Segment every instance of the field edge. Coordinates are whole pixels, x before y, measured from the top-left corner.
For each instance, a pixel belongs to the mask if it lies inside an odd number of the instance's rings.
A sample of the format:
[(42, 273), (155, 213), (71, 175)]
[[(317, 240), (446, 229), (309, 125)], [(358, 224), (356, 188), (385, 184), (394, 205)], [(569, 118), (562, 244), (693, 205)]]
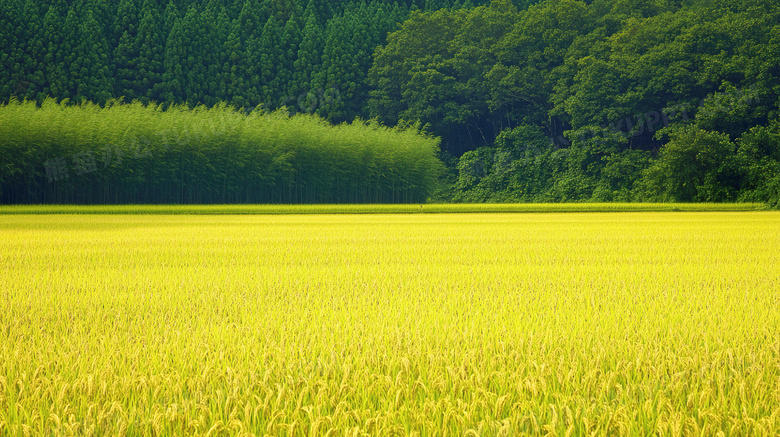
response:
[(165, 215), (176, 214), (199, 215), (229, 215), (242, 214), (255, 215), (288, 214), (404, 214), (425, 213), (429, 214), (444, 213), (532, 213), (597, 212), (715, 212), (733, 211), (738, 212), (771, 210), (764, 203), (542, 203), (527, 204), (341, 204), (281, 205), (267, 204), (177, 205), (0, 205), (0, 215), (33, 214), (152, 214)]

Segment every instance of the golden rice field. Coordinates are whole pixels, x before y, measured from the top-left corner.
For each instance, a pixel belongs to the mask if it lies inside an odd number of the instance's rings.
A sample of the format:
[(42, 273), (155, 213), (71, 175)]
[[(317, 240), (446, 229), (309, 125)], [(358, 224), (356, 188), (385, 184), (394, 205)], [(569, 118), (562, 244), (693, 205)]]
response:
[(181, 215), (0, 215), (0, 436), (91, 435), (329, 436), (662, 435), (780, 436), (780, 212), (596, 212), (543, 214)]

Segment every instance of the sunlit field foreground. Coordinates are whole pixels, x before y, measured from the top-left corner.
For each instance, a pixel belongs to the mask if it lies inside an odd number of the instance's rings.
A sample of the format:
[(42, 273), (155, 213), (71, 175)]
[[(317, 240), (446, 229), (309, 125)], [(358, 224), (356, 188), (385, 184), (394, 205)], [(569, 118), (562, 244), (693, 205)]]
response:
[(627, 212), (550, 214), (261, 215), (0, 215), (0, 435), (540, 435), (780, 435), (780, 212)]

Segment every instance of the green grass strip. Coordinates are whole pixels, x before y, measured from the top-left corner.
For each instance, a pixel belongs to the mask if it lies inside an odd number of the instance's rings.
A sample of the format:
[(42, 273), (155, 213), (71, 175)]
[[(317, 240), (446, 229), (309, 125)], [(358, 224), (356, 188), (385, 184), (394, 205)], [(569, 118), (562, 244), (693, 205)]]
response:
[(768, 209), (761, 203), (550, 203), (546, 204), (367, 204), (309, 205), (12, 205), (0, 206), (0, 214), (183, 214), (200, 215), (249, 214), (399, 214), (422, 213), (551, 213), (574, 212), (646, 212), (681, 211), (755, 211)]

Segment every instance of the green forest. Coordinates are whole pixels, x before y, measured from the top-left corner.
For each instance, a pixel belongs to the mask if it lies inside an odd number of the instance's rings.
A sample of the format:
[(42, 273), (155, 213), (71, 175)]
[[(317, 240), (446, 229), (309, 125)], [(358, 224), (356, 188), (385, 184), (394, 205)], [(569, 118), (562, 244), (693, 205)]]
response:
[[(543, 1), (379, 0), (0, 0), (0, 203), (199, 203), (440, 202), (763, 202), (776, 206), (780, 200), (780, 4), (757, 0), (547, 0)], [(146, 150), (163, 160), (110, 162), (105, 171), (84, 172), (84, 155), (117, 146), (128, 154), (139, 137), (151, 141)], [(232, 132), (175, 142), (183, 151), (177, 164), (168, 143), (155, 143), (169, 133), (187, 131), (196, 125), (221, 126), (226, 118), (249, 128), (243, 137)], [(261, 131), (265, 119), (277, 120), (278, 131)], [(51, 132), (68, 132), (63, 142)], [(237, 148), (245, 152), (242, 159), (233, 159)]]

